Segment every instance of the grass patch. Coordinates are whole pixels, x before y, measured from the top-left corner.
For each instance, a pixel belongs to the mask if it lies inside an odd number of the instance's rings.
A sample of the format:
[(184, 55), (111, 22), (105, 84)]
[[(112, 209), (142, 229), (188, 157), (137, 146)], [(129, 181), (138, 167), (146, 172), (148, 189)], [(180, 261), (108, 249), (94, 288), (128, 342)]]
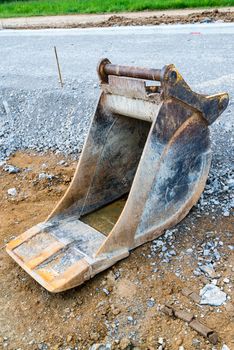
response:
[(0, 18), (13, 17), (49, 15), (73, 14), (98, 13), (132, 11), (152, 10), (161, 9), (177, 9), (186, 8), (209, 7), (231, 6), (234, 5), (234, 0), (151, 0), (153, 1), (145, 0), (89, 0), (38, 0), (2, 1), (0, 0)]

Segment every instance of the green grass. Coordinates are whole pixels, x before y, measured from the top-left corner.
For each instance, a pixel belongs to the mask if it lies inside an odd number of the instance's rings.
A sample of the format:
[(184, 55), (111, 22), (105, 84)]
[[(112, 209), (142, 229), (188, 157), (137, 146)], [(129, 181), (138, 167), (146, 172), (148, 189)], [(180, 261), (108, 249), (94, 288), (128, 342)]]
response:
[(207, 7), (234, 6), (234, 0), (151, 0), (153, 1), (145, 0), (89, 0), (26, 0), (14, 1), (0, 0), (0, 18), (28, 16), (51, 15), (69, 14), (90, 13), (97, 13), (114, 12), (133, 11), (152, 10), (159, 9), (173, 9), (186, 8)]

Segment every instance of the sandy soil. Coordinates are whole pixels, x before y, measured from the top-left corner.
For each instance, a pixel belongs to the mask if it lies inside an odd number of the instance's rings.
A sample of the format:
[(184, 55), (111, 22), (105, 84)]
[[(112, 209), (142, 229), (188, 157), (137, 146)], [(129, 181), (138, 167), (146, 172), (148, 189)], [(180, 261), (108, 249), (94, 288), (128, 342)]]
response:
[[(185, 350), (194, 349), (221, 349), (223, 343), (234, 349), (234, 308), (232, 302), (234, 295), (233, 289), (223, 281), (224, 276), (233, 279), (234, 263), (229, 246), (232, 242), (233, 223), (231, 217), (220, 217), (215, 214), (209, 215), (196, 215), (196, 208), (192, 210), (185, 220), (177, 226), (169, 245), (173, 244), (176, 254), (169, 263), (163, 263), (158, 254), (152, 255), (151, 242), (133, 251), (130, 257), (120, 262), (110, 269), (100, 274), (82, 286), (60, 294), (53, 295), (44, 290), (7, 255), (4, 248), (8, 241), (36, 223), (44, 220), (67, 187), (73, 174), (76, 164), (73, 160), (66, 160), (67, 164), (57, 164), (64, 158), (52, 154), (40, 155), (25, 153), (17, 153), (7, 162), (20, 168), (20, 172), (16, 174), (9, 174), (0, 167), (0, 283), (0, 349), (20, 350), (47, 349), (88, 349), (94, 343), (112, 344), (112, 349), (158, 349), (158, 338), (163, 336), (166, 350), (177, 350), (183, 345)], [(220, 307), (200, 306), (181, 294), (182, 288), (188, 287), (197, 292), (209, 281), (204, 275), (196, 276), (192, 273), (197, 265), (196, 254), (186, 254), (187, 249), (193, 247), (194, 253), (200, 250), (202, 243), (213, 240), (222, 241), (219, 251), (221, 258), (217, 265), (218, 284), (229, 296), (227, 303)], [(219, 336), (219, 343), (215, 347), (207, 340), (194, 331), (183, 321), (164, 315), (161, 310), (161, 306), (168, 302), (178, 308), (193, 312), (205, 324), (217, 332)], [(38, 175), (43, 172), (55, 175), (52, 179), (39, 180)], [(7, 189), (16, 187), (18, 193), (16, 197), (8, 196)]]
[(210, 9), (191, 9), (177, 10), (155, 11), (150, 11), (127, 13), (112, 14), (82, 15), (49, 16), (28, 17), (12, 18), (0, 19), (0, 28), (5, 29), (31, 29), (54, 28), (76, 28), (101, 27), (139, 25), (155, 25), (164, 24), (187, 23), (198, 23), (204, 21), (215, 21), (234, 22), (234, 7), (230, 7), (228, 8), (221, 8), (212, 10)]

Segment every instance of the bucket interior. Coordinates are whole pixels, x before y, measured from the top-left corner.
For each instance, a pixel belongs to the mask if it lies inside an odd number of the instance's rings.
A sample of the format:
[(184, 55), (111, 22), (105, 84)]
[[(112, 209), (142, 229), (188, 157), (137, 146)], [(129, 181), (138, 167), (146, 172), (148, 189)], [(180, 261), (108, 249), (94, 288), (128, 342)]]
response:
[(86, 215), (82, 216), (80, 220), (85, 223), (107, 236), (110, 232), (116, 223), (120, 215), (123, 210), (128, 197), (128, 193), (120, 198), (109, 204), (105, 205), (105, 206)]
[[(113, 126), (106, 139), (105, 145), (101, 153), (100, 159), (96, 168), (96, 172), (86, 200), (87, 210), (83, 210), (80, 220), (106, 235), (108, 235), (114, 226), (123, 210), (129, 194), (134, 177), (147, 139), (151, 126), (150, 122), (115, 114), (116, 121)], [(88, 206), (89, 202), (94, 203), (94, 208)]]

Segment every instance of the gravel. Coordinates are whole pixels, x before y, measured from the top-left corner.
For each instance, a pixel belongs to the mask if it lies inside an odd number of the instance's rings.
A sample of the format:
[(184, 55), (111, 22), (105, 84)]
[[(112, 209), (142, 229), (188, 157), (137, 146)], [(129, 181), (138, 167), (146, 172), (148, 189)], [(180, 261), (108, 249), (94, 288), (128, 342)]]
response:
[(7, 172), (11, 174), (16, 174), (20, 172), (20, 169), (19, 168), (9, 164), (5, 164), (3, 167), (3, 169)]
[(230, 348), (225, 344), (224, 343), (221, 349), (222, 350), (230, 350)]
[(39, 180), (43, 180), (47, 179), (48, 180), (52, 180), (54, 177), (54, 175), (52, 174), (43, 173), (39, 173), (38, 178)]
[(112, 347), (110, 343), (109, 345), (108, 343), (106, 344), (94, 344), (88, 349), (91, 350), (111, 350)]
[[(90, 93), (89, 99), (83, 97), (81, 93), (71, 86), (79, 86), (80, 82), (74, 81), (63, 89), (55, 89), (52, 91), (49, 89), (31, 91), (6, 89), (1, 89), (0, 106), (0, 145), (1, 149), (0, 156), (0, 160), (3, 160), (19, 149), (24, 150), (28, 148), (38, 152), (44, 152), (50, 150), (61, 153), (78, 155), (81, 150), (87, 131), (91, 114), (94, 108), (94, 99)], [(4, 106), (3, 102), (8, 105), (8, 111)], [(79, 96), (80, 101), (77, 101)]]
[(155, 306), (155, 302), (154, 298), (151, 297), (148, 301), (147, 299), (147, 305), (150, 309), (151, 308)]

